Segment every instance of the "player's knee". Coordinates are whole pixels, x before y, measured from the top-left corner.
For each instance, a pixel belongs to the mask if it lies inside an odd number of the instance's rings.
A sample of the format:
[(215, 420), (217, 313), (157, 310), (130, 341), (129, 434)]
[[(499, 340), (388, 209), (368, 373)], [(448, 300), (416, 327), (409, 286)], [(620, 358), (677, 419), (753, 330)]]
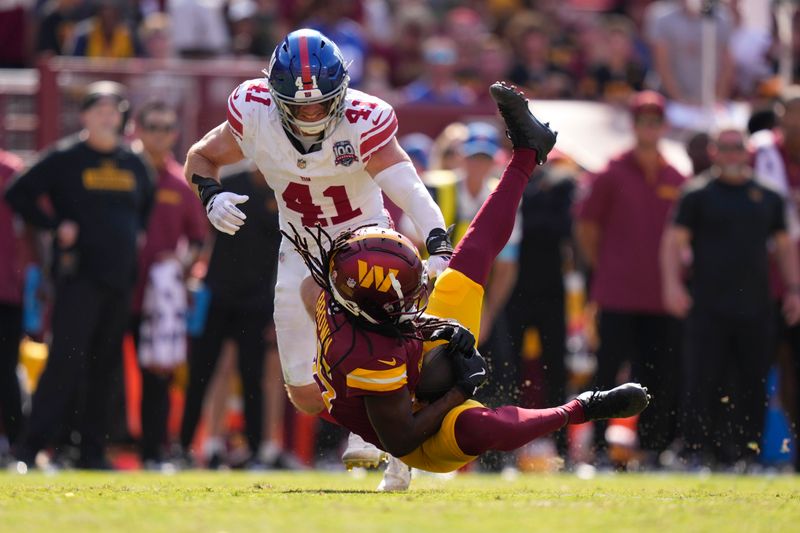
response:
[(310, 385), (298, 386), (286, 385), (287, 394), (292, 404), (300, 411), (306, 414), (313, 415), (318, 415), (324, 408), (324, 404), (319, 389), (315, 383)]

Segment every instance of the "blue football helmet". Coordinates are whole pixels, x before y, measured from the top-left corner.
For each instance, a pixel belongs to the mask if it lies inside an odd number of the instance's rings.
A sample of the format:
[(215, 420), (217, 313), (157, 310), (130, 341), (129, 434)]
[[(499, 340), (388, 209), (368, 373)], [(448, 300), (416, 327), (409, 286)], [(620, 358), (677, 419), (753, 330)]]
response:
[[(316, 136), (323, 140), (334, 131), (343, 117), (346, 90), (349, 82), (347, 66), (337, 45), (318, 31), (309, 29), (301, 29), (289, 33), (276, 48), (272, 56), (268, 70), (265, 70), (271, 94), (275, 99), (284, 129), (293, 136), (301, 140), (305, 137)], [(320, 103), (327, 108), (325, 118), (311, 122), (299, 119), (297, 115), (302, 106)]]

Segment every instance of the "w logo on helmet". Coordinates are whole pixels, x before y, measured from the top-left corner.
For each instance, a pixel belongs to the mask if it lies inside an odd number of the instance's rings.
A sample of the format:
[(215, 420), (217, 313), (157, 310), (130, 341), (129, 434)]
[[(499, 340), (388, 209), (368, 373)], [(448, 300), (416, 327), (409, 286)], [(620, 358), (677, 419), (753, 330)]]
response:
[(392, 277), (396, 277), (399, 272), (397, 269), (389, 269), (388, 275), (384, 275), (384, 268), (377, 265), (370, 267), (366, 261), (358, 260), (358, 275), (361, 287), (370, 288), (374, 284), (379, 292), (386, 292), (392, 287)]

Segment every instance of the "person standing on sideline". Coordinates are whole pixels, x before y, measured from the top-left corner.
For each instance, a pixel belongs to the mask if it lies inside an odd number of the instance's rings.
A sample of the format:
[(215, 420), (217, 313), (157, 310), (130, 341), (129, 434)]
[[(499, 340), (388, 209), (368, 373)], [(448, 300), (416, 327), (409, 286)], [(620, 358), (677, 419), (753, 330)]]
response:
[[(131, 329), (138, 353), (142, 377), (140, 455), (146, 469), (161, 468), (165, 458), (164, 447), (167, 440), (167, 426), (169, 411), (169, 387), (175, 367), (186, 358), (185, 310), (171, 318), (169, 309), (178, 298), (169, 298), (170, 293), (185, 293), (184, 272), (195, 260), (208, 232), (207, 220), (201, 205), (183, 178), (181, 166), (176, 162), (172, 151), (178, 138), (177, 115), (169, 105), (159, 100), (143, 104), (136, 114), (136, 135), (141, 144), (141, 154), (152, 166), (157, 173), (155, 199), (144, 245), (139, 255), (137, 282), (133, 297)], [(143, 308), (143, 299), (152, 304)], [(148, 290), (151, 298), (144, 298)], [(145, 339), (139, 336), (143, 330)], [(159, 298), (160, 293), (168, 297)], [(159, 271), (168, 275), (158, 275)]]
[[(55, 296), (52, 318), (52, 337), (47, 364), (35, 392), (29, 424), (15, 447), (18, 472), (33, 467), (37, 453), (48, 445), (67, 416), (67, 408), (75, 397), (83, 399), (79, 469), (109, 469), (105, 455), (109, 391), (122, 384), (112, 382), (121, 361), (122, 340), (128, 324), (131, 294), (136, 275), (137, 243), (145, 231), (153, 200), (153, 179), (148, 165), (122, 143), (123, 118), (128, 106), (124, 87), (114, 82), (103, 81), (90, 84), (81, 106), (82, 129), (79, 134), (63, 139), (13, 182), (6, 192), (6, 201), (31, 226), (54, 231), (54, 261)], [(52, 214), (41, 210), (38, 201), (41, 196), (47, 197), (53, 207)]]
[[(0, 411), (6, 438), (13, 445), (22, 427), (22, 414), (20, 389), (16, 371), (19, 354), (19, 346), (22, 335), (22, 318), (23, 268), (20, 241), (14, 218), (14, 214), (6, 202), (0, 199)], [(9, 152), (0, 150), (0, 192), (10, 181), (14, 173), (22, 169), (23, 163), (21, 159)]]
[[(766, 129), (756, 132), (751, 136), (751, 144), (755, 147), (754, 170), (756, 180), (778, 191), (783, 197), (785, 205), (787, 232), (796, 246), (800, 246), (800, 85), (794, 85), (787, 88), (782, 95), (782, 104), (776, 107), (780, 126), (775, 130)], [(800, 389), (800, 325), (787, 325), (783, 313), (775, 313), (778, 326), (777, 343), (779, 350), (784, 343), (788, 344), (794, 366), (795, 390)], [(786, 290), (773, 268), (772, 285), (773, 295), (781, 306)], [(795, 428), (800, 427), (800, 394), (795, 393)], [(800, 472), (800, 454), (795, 454), (795, 469)]]
[[(520, 394), (519, 405), (526, 408), (539, 408), (545, 405), (558, 405), (566, 401), (567, 373), (565, 362), (567, 331), (564, 273), (572, 254), (568, 252), (572, 243), (572, 209), (578, 166), (562, 154), (555, 153), (545, 165), (537, 167), (523, 194), (521, 205), (522, 228), (519, 249), (519, 276), (506, 310), (514, 353), (518, 361)], [(566, 431), (555, 434), (558, 453), (565, 454), (567, 444)]]
[[(248, 222), (233, 236), (213, 230), (214, 243), (205, 280), (211, 296), (205, 327), (200, 335), (192, 339), (189, 361), (189, 379), (181, 428), (181, 447), (187, 455), (195, 436), (207, 390), (221, 355), (224, 340), (231, 339), (237, 343), (237, 360), (242, 389), (246, 435), (251, 454), (249, 466), (256, 466), (261, 459), (263, 426), (263, 373), (267, 341), (267, 331), (273, 317), (273, 303), (281, 237), (279, 229), (278, 206), (275, 196), (261, 173), (256, 170), (246, 170), (222, 179), (222, 185), (229, 191), (250, 198), (241, 208)], [(206, 440), (204, 448), (205, 461), (207, 465), (225, 456), (224, 442), (216, 435)]]
[[(783, 201), (777, 193), (753, 180), (744, 132), (734, 129), (724, 129), (717, 134), (710, 151), (714, 166), (688, 184), (676, 207), (674, 220), (665, 232), (661, 258), (665, 304), (669, 312), (681, 318), (687, 317), (686, 328), (684, 435), (691, 464), (701, 467), (714, 451), (723, 462), (744, 460), (746, 465), (758, 455), (748, 444), (760, 442), (767, 403), (766, 378), (772, 358), (770, 354), (774, 324), (769, 287), (768, 244), (772, 240), (786, 290), (783, 301), (783, 313), (787, 324), (794, 325), (800, 321), (800, 271), (796, 248), (786, 230)], [(714, 409), (722, 397), (728, 397), (733, 417), (730, 438), (720, 438), (716, 422), (720, 413)], [(682, 281), (683, 261), (690, 251), (692, 259), (691, 293)], [(714, 450), (721, 441), (732, 441), (732, 450)], [(727, 381), (730, 370), (734, 381)]]
[[(658, 144), (665, 131), (664, 98), (656, 92), (646, 91), (635, 94), (631, 101), (635, 146), (610, 162), (605, 170), (589, 178), (589, 189), (577, 205), (575, 233), (578, 246), (592, 270), (591, 297), (599, 307), (598, 328), (600, 343), (597, 355), (596, 385), (601, 388), (614, 386), (622, 363), (630, 362), (632, 379), (647, 383), (653, 397), (651, 406), (638, 422), (641, 448), (649, 453), (648, 463), (669, 445), (674, 438), (677, 400), (680, 381), (679, 322), (666, 312), (662, 299), (659, 260), (659, 244), (671, 210), (685, 178), (661, 156)], [(604, 425), (595, 426), (595, 442), (604, 444)]]

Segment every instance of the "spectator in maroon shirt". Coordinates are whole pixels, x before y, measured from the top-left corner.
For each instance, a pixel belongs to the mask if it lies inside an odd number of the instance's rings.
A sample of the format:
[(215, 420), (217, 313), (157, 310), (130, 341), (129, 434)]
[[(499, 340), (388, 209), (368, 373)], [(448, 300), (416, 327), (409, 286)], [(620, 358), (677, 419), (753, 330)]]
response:
[[(620, 367), (627, 361), (631, 364), (631, 379), (641, 380), (652, 391), (654, 400), (647, 413), (639, 421), (640, 442), (643, 449), (656, 455), (671, 443), (674, 431), (677, 380), (680, 374), (678, 321), (666, 313), (662, 300), (659, 261), (659, 244), (670, 212), (685, 178), (664, 160), (657, 147), (665, 129), (663, 98), (656, 93), (647, 91), (635, 94), (631, 104), (636, 142), (634, 147), (611, 161), (606, 169), (589, 178), (589, 190), (577, 206), (576, 238), (580, 248), (593, 271), (591, 294), (599, 309), (598, 332), (600, 339), (596, 385), (602, 387), (615, 384)], [(600, 430), (595, 432), (597, 444), (602, 444), (604, 435)]]
[[(21, 241), (15, 227), (14, 214), (5, 201), (0, 198), (0, 411), (7, 439), (13, 444), (21, 428), (22, 416), (20, 390), (16, 372), (22, 328), (22, 311), (23, 263), (21, 255)], [(22, 160), (10, 153), (0, 150), (0, 191), (4, 190), (12, 175), (23, 167)]]
[[(151, 269), (154, 265), (166, 260), (179, 260), (186, 268), (194, 261), (207, 233), (206, 217), (201, 204), (186, 183), (181, 167), (174, 159), (172, 151), (177, 139), (177, 114), (165, 103), (156, 101), (144, 105), (138, 112), (136, 118), (136, 134), (141, 143), (143, 154), (157, 172), (156, 197), (146, 236), (146, 241), (139, 255), (138, 277), (133, 302), (132, 332), (138, 349), (141, 340), (139, 334), (141, 325), (143, 297)], [(172, 376), (172, 368), (141, 366), (142, 382), (141, 424), (142, 428), (141, 455), (145, 468), (161, 468), (164, 460), (163, 449), (167, 439), (167, 424), (169, 409), (168, 389)]]

